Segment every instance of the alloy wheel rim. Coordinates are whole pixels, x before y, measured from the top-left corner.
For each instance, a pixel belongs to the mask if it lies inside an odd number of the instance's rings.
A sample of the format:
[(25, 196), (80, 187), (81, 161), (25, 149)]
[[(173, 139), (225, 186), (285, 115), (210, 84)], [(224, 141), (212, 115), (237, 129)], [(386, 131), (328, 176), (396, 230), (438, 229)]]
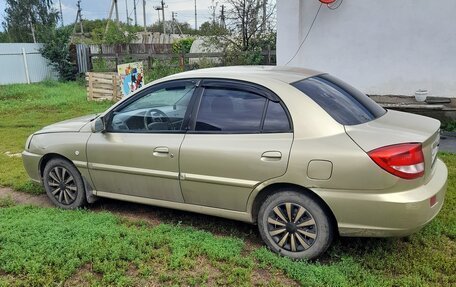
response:
[(71, 174), (66, 168), (60, 166), (56, 166), (49, 172), (48, 179), (48, 184), (51, 189), (51, 193), (58, 202), (64, 205), (70, 205), (76, 200), (78, 189), (74, 178)]
[(285, 202), (287, 203), (282, 203), (274, 207), (270, 212), (267, 219), (268, 227), (268, 233), (277, 245), (281, 248), (291, 252), (301, 252), (307, 250), (313, 245), (317, 238), (317, 228), (315, 220), (309, 211), (301, 205), (295, 203)]

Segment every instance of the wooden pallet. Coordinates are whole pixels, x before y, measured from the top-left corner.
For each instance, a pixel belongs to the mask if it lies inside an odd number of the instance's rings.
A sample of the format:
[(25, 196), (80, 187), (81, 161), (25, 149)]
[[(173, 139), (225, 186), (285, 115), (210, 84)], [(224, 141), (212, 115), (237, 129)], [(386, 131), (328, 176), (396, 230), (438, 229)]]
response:
[(107, 73), (87, 72), (85, 77), (87, 84), (87, 99), (90, 101), (100, 101), (107, 100), (116, 102), (122, 98), (120, 87), (120, 77), (115, 73)]

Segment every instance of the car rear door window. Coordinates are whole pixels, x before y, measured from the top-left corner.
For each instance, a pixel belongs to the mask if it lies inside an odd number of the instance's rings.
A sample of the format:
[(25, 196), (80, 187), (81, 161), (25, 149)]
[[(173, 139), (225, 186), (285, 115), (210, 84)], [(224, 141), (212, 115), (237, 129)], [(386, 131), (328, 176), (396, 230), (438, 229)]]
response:
[(291, 128), (287, 114), (281, 104), (278, 102), (269, 101), (265, 118), (263, 128), (263, 132), (270, 132), (268, 133), (277, 132), (289, 132)]
[(257, 94), (245, 91), (219, 88), (205, 88), (201, 101), (196, 121), (195, 131), (203, 132), (244, 133), (257, 133), (261, 131), (261, 127), (263, 115), (267, 99)]
[(327, 74), (323, 74), (309, 78), (291, 84), (308, 96), (318, 104), (330, 115), (341, 124), (346, 125), (356, 125), (371, 121), (382, 116), (387, 111), (366, 95), (351, 86), (340, 80)]

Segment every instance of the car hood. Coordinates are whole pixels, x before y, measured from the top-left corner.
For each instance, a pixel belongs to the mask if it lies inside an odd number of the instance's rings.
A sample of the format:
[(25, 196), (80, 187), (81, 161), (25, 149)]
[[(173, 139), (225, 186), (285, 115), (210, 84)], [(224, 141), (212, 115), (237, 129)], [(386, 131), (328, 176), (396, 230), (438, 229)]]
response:
[(34, 134), (50, 133), (67, 132), (79, 132), (81, 129), (83, 127), (89, 122), (96, 118), (99, 115), (93, 114), (92, 115), (88, 115), (63, 121), (47, 126), (43, 128)]

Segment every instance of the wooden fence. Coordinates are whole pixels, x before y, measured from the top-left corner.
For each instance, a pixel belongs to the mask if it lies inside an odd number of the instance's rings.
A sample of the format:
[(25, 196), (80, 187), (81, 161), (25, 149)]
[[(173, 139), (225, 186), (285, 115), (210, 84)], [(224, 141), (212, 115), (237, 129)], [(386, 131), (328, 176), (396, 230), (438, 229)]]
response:
[[(117, 65), (128, 62), (137, 61), (144, 61), (146, 69), (152, 67), (154, 60), (172, 60), (180, 66), (182, 70), (186, 70), (193, 69), (195, 64), (201, 59), (205, 59), (214, 64), (225, 66), (224, 62), (226, 54), (222, 52), (216, 53), (193, 53), (177, 54), (172, 52), (172, 45), (168, 44), (128, 44), (124, 45), (106, 45), (98, 46), (94, 45), (77, 47), (79, 50), (84, 51), (83, 55), (78, 55), (78, 63), (80, 67), (88, 67), (79, 72), (85, 72), (92, 71), (94, 61), (102, 59), (111, 63), (108, 70), (115, 72)], [(274, 65), (276, 62), (276, 50), (266, 50), (261, 53), (263, 57), (261, 64), (268, 65)], [(85, 61), (82, 65), (80, 61)]]
[(121, 99), (122, 95), (120, 89), (120, 79), (117, 73), (100, 73), (88, 72), (86, 74), (87, 92), (87, 96), (88, 100), (100, 101), (102, 100), (117, 101)]

